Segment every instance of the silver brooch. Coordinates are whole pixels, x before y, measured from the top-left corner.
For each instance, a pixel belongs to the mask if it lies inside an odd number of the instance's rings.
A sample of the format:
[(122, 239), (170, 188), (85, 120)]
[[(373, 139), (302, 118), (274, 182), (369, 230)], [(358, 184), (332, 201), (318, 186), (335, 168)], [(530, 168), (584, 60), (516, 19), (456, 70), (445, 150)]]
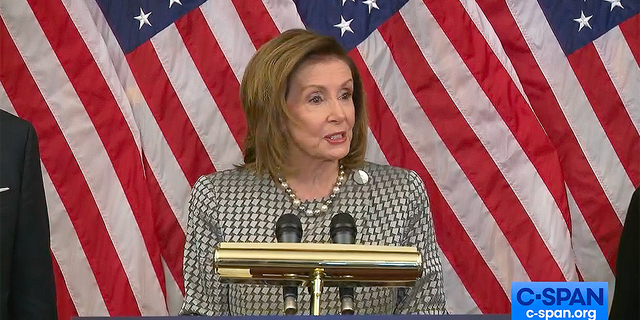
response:
[(366, 184), (369, 180), (369, 176), (368, 175), (365, 171), (361, 170), (357, 169), (359, 170), (355, 170), (353, 174), (353, 178), (356, 183), (362, 185)]

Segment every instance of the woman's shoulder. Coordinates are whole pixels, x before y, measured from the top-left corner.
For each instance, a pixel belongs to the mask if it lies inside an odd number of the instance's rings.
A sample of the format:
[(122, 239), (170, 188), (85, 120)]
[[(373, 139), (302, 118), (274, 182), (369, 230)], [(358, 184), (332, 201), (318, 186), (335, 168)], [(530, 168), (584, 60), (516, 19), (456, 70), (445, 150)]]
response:
[(249, 175), (253, 175), (251, 171), (243, 167), (234, 167), (222, 170), (221, 170), (208, 174), (202, 176), (209, 180), (231, 179), (245, 176)]
[(203, 187), (208, 188), (227, 187), (236, 185), (257, 184), (261, 179), (257, 177), (253, 172), (248, 169), (240, 167), (234, 167), (234, 168), (223, 170), (200, 176), (194, 185), (194, 188)]
[(417, 179), (421, 182), (420, 178), (415, 171), (399, 167), (391, 166), (392, 165), (379, 164), (371, 162), (365, 162), (365, 163), (360, 170), (361, 170), (372, 178), (376, 181), (397, 181), (402, 183), (406, 183)]
[(358, 178), (358, 174), (366, 179), (372, 180), (368, 184), (375, 189), (382, 189), (386, 190), (391, 189), (397, 192), (404, 191), (414, 194), (421, 193), (419, 194), (426, 193), (424, 182), (421, 177), (413, 170), (388, 165), (365, 162), (364, 166), (359, 169), (354, 171), (353, 175), (354, 181), (363, 180), (362, 178)]
[(383, 172), (381, 173), (390, 172), (398, 172), (407, 171), (409, 170), (399, 167), (397, 167), (385, 164), (381, 164), (367, 161), (365, 161), (362, 167), (363, 170), (369, 170), (373, 172)]
[[(398, 167), (367, 162), (360, 170), (364, 171), (371, 181), (369, 184), (373, 192), (383, 193), (387, 194), (387, 199), (399, 197), (407, 197), (421, 203), (429, 203), (429, 199), (427, 194), (426, 187), (421, 177), (416, 171)], [(354, 172), (354, 181), (356, 176), (359, 172)]]

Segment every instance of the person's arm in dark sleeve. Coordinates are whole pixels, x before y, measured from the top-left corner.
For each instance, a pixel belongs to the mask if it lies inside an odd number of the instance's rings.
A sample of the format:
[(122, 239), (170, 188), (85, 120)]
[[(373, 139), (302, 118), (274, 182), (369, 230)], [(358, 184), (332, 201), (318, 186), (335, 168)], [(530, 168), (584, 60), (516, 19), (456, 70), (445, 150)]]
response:
[(16, 223), (15, 238), (11, 270), (11, 291), (9, 299), (9, 317), (14, 320), (57, 319), (55, 286), (50, 248), (50, 235), (48, 215), (41, 171), (37, 137), (34, 128), (30, 126), (25, 146), (24, 165), (22, 175), (22, 183), (20, 187), (19, 212)]
[(640, 213), (640, 187), (638, 187), (633, 194), (627, 213), (620, 239), (616, 264), (616, 280), (612, 305), (609, 318), (611, 320), (626, 319), (640, 319)]

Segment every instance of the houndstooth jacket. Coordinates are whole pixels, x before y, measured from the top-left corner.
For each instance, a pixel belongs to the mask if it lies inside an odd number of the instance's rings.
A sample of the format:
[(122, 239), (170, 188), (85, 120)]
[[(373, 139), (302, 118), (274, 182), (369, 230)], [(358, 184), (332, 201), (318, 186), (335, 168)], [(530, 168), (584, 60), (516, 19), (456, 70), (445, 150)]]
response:
[[(275, 242), (275, 223), (282, 214), (295, 213), (300, 217), (303, 228), (302, 242), (315, 243), (330, 243), (329, 224), (332, 216), (341, 212), (349, 213), (355, 218), (357, 230), (356, 244), (411, 246), (417, 246), (423, 258), (423, 275), (412, 288), (393, 288), (373, 287), (355, 288), (356, 314), (391, 314), (395, 313), (438, 314), (445, 313), (442, 271), (437, 249), (431, 213), (423, 183), (415, 172), (389, 166), (366, 163), (360, 170), (365, 172), (369, 180), (354, 179), (354, 171), (348, 173), (348, 177), (327, 213), (314, 215), (299, 212), (293, 207), (289, 197), (268, 175), (260, 177), (245, 169), (228, 170), (200, 177), (192, 189), (189, 204), (188, 230), (184, 254), (184, 268), (185, 296), (180, 314), (224, 315), (283, 315), (282, 288), (277, 286), (221, 283), (215, 274), (213, 259), (214, 248), (221, 242)], [(320, 311), (324, 314), (336, 314), (340, 312), (340, 300), (337, 288), (329, 287), (323, 291)], [(300, 289), (298, 300), (299, 314), (309, 314), (309, 292)], [(307, 202), (311, 208), (319, 207), (326, 198)]]

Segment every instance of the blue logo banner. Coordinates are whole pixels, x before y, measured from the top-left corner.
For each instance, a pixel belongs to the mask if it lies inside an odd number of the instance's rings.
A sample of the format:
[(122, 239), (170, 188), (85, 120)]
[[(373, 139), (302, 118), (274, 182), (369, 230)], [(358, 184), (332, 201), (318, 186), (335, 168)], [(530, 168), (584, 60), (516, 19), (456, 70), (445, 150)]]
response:
[(604, 282), (513, 282), (511, 288), (512, 319), (516, 320), (525, 319), (573, 319), (604, 320), (608, 319), (608, 284)]

